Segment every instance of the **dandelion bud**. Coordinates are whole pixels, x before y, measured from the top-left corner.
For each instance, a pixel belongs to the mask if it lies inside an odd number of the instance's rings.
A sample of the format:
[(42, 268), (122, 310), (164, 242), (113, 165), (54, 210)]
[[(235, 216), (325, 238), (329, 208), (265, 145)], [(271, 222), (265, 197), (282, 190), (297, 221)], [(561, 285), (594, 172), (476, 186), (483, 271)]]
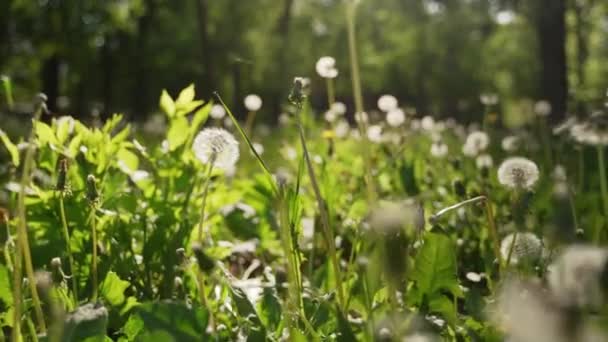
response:
[(500, 249), (503, 260), (508, 261), (510, 256), (510, 264), (521, 264), (525, 263), (532, 264), (540, 260), (543, 248), (542, 242), (535, 234), (528, 232), (520, 232), (516, 233), (511, 233), (502, 240)]
[(65, 192), (67, 188), (66, 179), (67, 181), (67, 174), (68, 166), (67, 161), (65, 158), (61, 158), (59, 162), (59, 167), (56, 186), (56, 190), (60, 192)]
[(295, 77), (294, 80), (292, 89), (289, 95), (288, 100), (293, 104), (299, 108), (301, 107), (306, 97), (306, 96), (304, 92), (305, 83), (305, 79), (301, 77)]
[(86, 185), (86, 197), (89, 202), (90, 205), (94, 205), (98, 204), (99, 200), (99, 194), (96, 183), (96, 178), (91, 174), (87, 176)]
[(61, 268), (62, 265), (61, 260), (59, 257), (56, 257), (51, 260), (51, 264), (52, 268)]
[(205, 272), (209, 272), (214, 269), (215, 264), (214, 260), (205, 253), (204, 254), (203, 248), (201, 244), (197, 242), (196, 242), (192, 244), (192, 250), (197, 260), (197, 262), (201, 271)]
[(184, 265), (187, 260), (186, 253), (184, 248), (178, 248), (177, 250), (176, 248), (176, 253), (179, 265)]

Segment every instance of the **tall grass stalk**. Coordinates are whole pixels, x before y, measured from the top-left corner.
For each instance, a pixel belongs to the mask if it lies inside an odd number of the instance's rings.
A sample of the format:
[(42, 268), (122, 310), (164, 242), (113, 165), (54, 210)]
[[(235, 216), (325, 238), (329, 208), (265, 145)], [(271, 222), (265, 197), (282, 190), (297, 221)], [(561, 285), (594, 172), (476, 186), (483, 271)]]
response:
[(200, 223), (199, 224), (197, 240), (202, 243), (203, 235), (203, 226), (205, 218), (206, 203), (208, 195), (208, 191), (210, 184), (211, 175), (213, 170), (213, 166), (215, 161), (215, 155), (212, 155), (208, 168), (207, 174), (204, 182), (203, 189), (203, 193), (201, 211)]
[[(348, 37), (349, 54), (353, 92), (355, 103), (355, 113), (361, 115), (364, 111), (364, 107), (357, 52), (355, 27), (356, 11), (357, 4), (352, 0), (348, 0), (346, 4), (346, 13)], [(362, 120), (357, 120), (358, 127), (362, 138), (365, 142), (363, 147), (364, 151), (365, 176), (367, 189), (368, 201), (371, 205), (376, 199), (375, 187), (373, 181), (371, 166), (371, 155), (370, 146), (367, 135), (366, 123)]]
[(17, 246), (15, 255), (14, 276), (13, 282), (14, 314), (14, 324), (12, 340), (17, 341), (21, 340), (20, 321), (21, 323), (22, 269), (22, 256), (25, 264), (25, 268), (29, 284), (34, 310), (39, 327), (41, 333), (46, 333), (46, 326), (38, 292), (37, 290), (27, 232), (26, 209), (25, 201), (26, 189), (29, 185), (31, 180), (31, 172), (34, 166), (34, 152), (35, 126), (42, 114), (46, 110), (46, 106), (43, 101), (38, 107), (33, 116), (32, 126), (24, 159), (17, 205), (17, 214), (18, 218), (17, 227)]
[(96, 303), (98, 295), (98, 288), (97, 253), (97, 247), (96, 216), (95, 212), (96, 208), (92, 206), (90, 219), (91, 219), (92, 248), (92, 262), (91, 266), (92, 282), (92, 297), (91, 301)]
[(335, 91), (334, 86), (333, 79), (329, 78), (326, 78), (327, 93), (328, 99), (328, 107), (330, 110), (335, 102)]
[(329, 216), (327, 210), (327, 205), (321, 194), (306, 144), (306, 140), (304, 136), (304, 132), (298, 115), (298, 123), (297, 121), (300, 139), (307, 168), (314, 194), (316, 198), (319, 209), (326, 242), (329, 253), (334, 270), (335, 280), (337, 288), (337, 292), (340, 308), (344, 310), (345, 300), (344, 291), (342, 283), (342, 278), (339, 263), (335, 246), (335, 239), (329, 223)]

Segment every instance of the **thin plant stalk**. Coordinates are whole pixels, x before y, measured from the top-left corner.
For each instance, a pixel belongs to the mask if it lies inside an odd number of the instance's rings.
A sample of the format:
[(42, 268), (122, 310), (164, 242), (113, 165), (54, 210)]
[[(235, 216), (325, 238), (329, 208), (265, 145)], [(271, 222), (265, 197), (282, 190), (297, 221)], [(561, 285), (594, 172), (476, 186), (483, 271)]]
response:
[(323, 228), (326, 242), (330, 256), (333, 265), (339, 303), (343, 310), (345, 302), (344, 291), (342, 284), (342, 279), (336, 251), (333, 233), (329, 224), (329, 216), (327, 210), (326, 204), (321, 194), (315, 174), (306, 145), (302, 125), (298, 121), (298, 128), (302, 147), (305, 160), (311, 183), (320, 211), (321, 221)]
[(92, 301), (95, 302), (97, 301), (98, 293), (98, 282), (97, 259), (97, 247), (96, 216), (95, 212), (96, 208), (92, 205), (91, 214), (91, 223), (92, 245), (92, 262), (91, 266), (92, 280)]
[(213, 155), (209, 164), (208, 170), (204, 184), (202, 200), (203, 200), (201, 208), (201, 213), (200, 222), (198, 230), (198, 241), (202, 243), (203, 235), (203, 225), (205, 217), (206, 202), (208, 195), (208, 191), (210, 184), (211, 175), (212, 173), (215, 160), (215, 155)]
[[(353, 94), (355, 101), (355, 110), (356, 114), (363, 116), (364, 108), (362, 90), (360, 77), (356, 43), (355, 23), (356, 11), (356, 2), (349, 0), (346, 6), (346, 13), (348, 37), (349, 55), (353, 90)], [(371, 156), (370, 145), (367, 141), (363, 146), (364, 152), (365, 172), (368, 200), (369, 203), (374, 202), (376, 197), (375, 188), (373, 181), (371, 169)], [(357, 121), (358, 126), (362, 139), (367, 140), (366, 125), (363, 119)]]
[(73, 292), (74, 300), (76, 304), (78, 303), (77, 280), (75, 274), (75, 269), (73, 256), (71, 250), (70, 241), (70, 237), (66, 217), (64, 203), (64, 194), (62, 191), (59, 196), (60, 214), (62, 223), (63, 233), (66, 245), (66, 252), (68, 256), (68, 260), (71, 274), (72, 292)]
[[(604, 147), (600, 145), (601, 146), (597, 146), (598, 162), (599, 171), (600, 177), (600, 186), (602, 198), (604, 214), (604, 221), (608, 220), (608, 188), (606, 172), (605, 154)], [(596, 236), (595, 242), (599, 244), (599, 239), (601, 234), (597, 233)]]
[(247, 116), (246, 122), (245, 125), (245, 132), (246, 132), (248, 136), (252, 136), (254, 123), (257, 111), (250, 111)]
[(209, 301), (206, 294), (206, 290), (204, 282), (204, 276), (202, 270), (198, 269), (196, 276), (199, 293), (201, 303), (207, 310), (209, 314), (209, 325), (212, 331), (215, 331), (215, 322), (213, 313), (210, 306)]
[(328, 103), (328, 107), (330, 110), (335, 102), (335, 91), (333, 81), (334, 80), (330, 78), (326, 78), (327, 89)]
[[(21, 300), (22, 291), (21, 287), (22, 281), (22, 256), (25, 263), (25, 268), (29, 284), (35, 314), (41, 333), (46, 333), (46, 326), (38, 292), (37, 290), (27, 232), (25, 196), (26, 188), (30, 182), (31, 172), (34, 162), (34, 141), (35, 131), (33, 126), (28, 141), (23, 167), (17, 206), (18, 217), (17, 230), (17, 245), (15, 257), (14, 288), (13, 294), (14, 302), (14, 318), (13, 341), (18, 341), (21, 337), (20, 325), (21, 319)], [(32, 121), (33, 125), (39, 120), (46, 106), (43, 102), (38, 108), (35, 113)]]

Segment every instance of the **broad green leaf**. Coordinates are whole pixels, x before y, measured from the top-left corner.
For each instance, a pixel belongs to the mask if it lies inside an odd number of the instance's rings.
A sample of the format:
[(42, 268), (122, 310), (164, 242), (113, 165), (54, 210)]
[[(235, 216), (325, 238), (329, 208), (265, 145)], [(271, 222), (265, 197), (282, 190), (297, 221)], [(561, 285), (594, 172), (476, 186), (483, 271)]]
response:
[(139, 159), (136, 154), (135, 154), (126, 148), (122, 147), (118, 152), (116, 156), (118, 160), (119, 164), (119, 168), (129, 174), (137, 170), (139, 166)]
[(127, 281), (121, 280), (115, 272), (110, 271), (102, 283), (100, 289), (101, 294), (112, 306), (116, 306), (120, 305), (125, 302), (125, 297), (124, 292), (131, 284)]
[(122, 114), (115, 113), (110, 119), (106, 121), (102, 129), (102, 132), (109, 134), (115, 129), (122, 120), (123, 116)]
[(429, 311), (433, 313), (437, 313), (444, 317), (450, 324), (455, 324), (457, 320), (457, 314), (455, 310), (454, 303), (447, 297), (443, 295), (439, 295), (432, 298), (429, 302)]
[(258, 308), (259, 316), (264, 325), (275, 332), (280, 323), (282, 310), (280, 303), (274, 291), (269, 288), (265, 288), (261, 300), (258, 304)]
[(354, 334), (348, 321), (344, 315), (339, 308), (336, 308), (338, 320), (338, 341), (345, 341), (343, 342), (352, 341), (358, 341)]
[(182, 303), (169, 301), (164, 302), (145, 303), (137, 307), (134, 314), (138, 316), (144, 323), (137, 340), (143, 340), (141, 337), (152, 334), (162, 333), (163, 336), (170, 337), (176, 341), (200, 341), (205, 340), (208, 321), (208, 314), (203, 308), (199, 307), (191, 308)]
[(174, 151), (178, 148), (184, 144), (188, 137), (187, 131), (189, 127), (187, 119), (184, 117), (179, 117), (172, 120), (171, 125), (167, 134), (167, 140), (169, 144), (169, 150)]
[(34, 123), (34, 127), (36, 134), (37, 139), (40, 146), (46, 145), (48, 143), (56, 143), (57, 141), (53, 131), (51, 127), (43, 122), (37, 121)]
[(12, 292), (10, 284), (10, 279), (11, 275), (9, 273), (7, 268), (4, 264), (0, 264), (0, 307), (6, 308), (11, 307), (13, 303), (13, 299)]
[(450, 239), (443, 235), (432, 233), (428, 233), (425, 238), (423, 245), (416, 257), (412, 278), (416, 283), (421, 294), (425, 294), (430, 296), (442, 289), (453, 291), (458, 288), (456, 257), (454, 253), (454, 247)]
[(159, 104), (162, 111), (170, 118), (174, 116), (175, 112), (175, 104), (173, 100), (166, 90), (163, 90), (160, 98), (160, 102)]
[(5, 132), (0, 129), (0, 138), (8, 151), (11, 157), (12, 162), (15, 166), (19, 166), (20, 160), (19, 152), (17, 146), (11, 142), (9, 138), (6, 134)]
[(195, 88), (194, 84), (190, 84), (190, 85), (182, 90), (181, 91), (178, 96), (175, 102), (175, 106), (178, 108), (183, 107), (193, 101), (195, 96)]
[(196, 134), (202, 124), (203, 125), (207, 120), (208, 116), (211, 109), (212, 105), (213, 104), (209, 103), (208, 104), (202, 107), (195, 112), (192, 118), (192, 120), (190, 124), (190, 133), (192, 137)]
[(123, 327), (122, 331), (127, 337), (128, 341), (133, 341), (139, 333), (144, 329), (144, 323), (140, 316), (135, 314), (128, 317), (129, 318)]

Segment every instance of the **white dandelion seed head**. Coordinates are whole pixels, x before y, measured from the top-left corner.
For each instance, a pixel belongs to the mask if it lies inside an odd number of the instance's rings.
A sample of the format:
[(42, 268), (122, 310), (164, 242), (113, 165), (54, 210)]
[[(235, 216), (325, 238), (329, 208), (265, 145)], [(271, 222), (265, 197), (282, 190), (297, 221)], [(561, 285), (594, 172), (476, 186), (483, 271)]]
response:
[(324, 118), (327, 122), (332, 123), (337, 120), (338, 115), (337, 113), (330, 109), (324, 113)]
[(584, 308), (588, 307), (600, 309), (606, 298), (603, 289), (602, 276), (608, 261), (608, 250), (600, 247), (580, 245), (569, 246), (549, 267), (547, 278), (550, 290), (557, 301), (562, 305), (568, 307), (577, 307)]
[(474, 272), (467, 272), (465, 276), (469, 281), (477, 283), (481, 281), (483, 277), (482, 276), (481, 274)]
[(278, 120), (279, 124), (284, 126), (289, 124), (291, 121), (291, 117), (286, 113), (281, 113), (278, 118)]
[(398, 106), (398, 102), (397, 98), (392, 95), (386, 94), (387, 95), (383, 95), (377, 100), (377, 105), (380, 110), (384, 112), (388, 112), (397, 108)]
[(261, 98), (258, 95), (254, 94), (249, 94), (251, 95), (247, 95), (244, 99), (244, 104), (247, 110), (253, 112), (257, 111), (261, 108), (263, 103)]
[(209, 114), (212, 118), (216, 120), (220, 120), (224, 118), (226, 114), (226, 112), (223, 106), (218, 104), (216, 104), (212, 106), (210, 111)]
[(376, 206), (371, 209), (368, 220), (369, 225), (373, 232), (384, 234), (398, 233), (404, 229), (409, 230), (421, 231), (424, 227), (425, 223), (425, 219), (424, 210), (421, 204), (411, 199), (399, 201), (380, 201)]
[(193, 151), (197, 159), (204, 164), (213, 163), (213, 166), (224, 170), (228, 170), (235, 165), (239, 157), (239, 150), (238, 143), (232, 134), (224, 129), (220, 128), (204, 128), (195, 138), (193, 144)]
[(487, 154), (482, 154), (476, 157), (476, 165), (478, 169), (487, 169), (492, 167), (493, 165), (493, 159), (491, 155)]
[(467, 137), (463, 146), (463, 152), (466, 156), (473, 157), (486, 150), (489, 145), (490, 141), (488, 134), (482, 131), (472, 131)]
[(365, 112), (359, 112), (355, 113), (355, 121), (359, 122), (363, 122), (365, 123), (369, 121), (369, 117), (367, 113)]
[(318, 59), (315, 68), (318, 74), (322, 77), (328, 79), (332, 79), (338, 77), (338, 71), (336, 68), (336, 62), (334, 58), (329, 56), (325, 56)]
[(499, 167), (498, 172), (498, 179), (499, 183), (505, 186), (516, 189), (531, 189), (539, 179), (539, 170), (536, 164), (532, 161), (523, 157), (511, 157), (503, 161)]
[(405, 113), (402, 109), (398, 108), (397, 108), (390, 110), (386, 115), (386, 120), (388, 124), (389, 125), (393, 127), (398, 127), (402, 125), (405, 121)]
[(260, 143), (256, 142), (255, 141), (252, 145), (255, 151), (256, 151), (258, 155), (262, 155), (264, 152), (264, 146)]
[(543, 245), (541, 240), (534, 234), (530, 232), (520, 232), (516, 233), (512, 233), (508, 235), (502, 240), (500, 250), (503, 260), (508, 260), (509, 252), (511, 251), (511, 247), (513, 244), (511, 255), (510, 263), (515, 265), (524, 262), (536, 262), (541, 258), (543, 250)]
[(291, 161), (295, 160), (298, 156), (297, 150), (293, 147), (288, 145), (286, 145), (283, 149), (282, 151), (286, 159)]
[(344, 103), (340, 102), (335, 102), (331, 105), (330, 109), (335, 113), (338, 115), (343, 115), (346, 113), (347, 109), (346, 105)]
[(540, 100), (535, 103), (534, 107), (534, 111), (536, 115), (541, 116), (547, 116), (551, 114), (552, 108), (551, 103), (546, 100)]
[(506, 152), (514, 152), (518, 150), (520, 146), (521, 140), (518, 136), (510, 135), (511, 136), (507, 136), (502, 139), (501, 144), (502, 149)]
[(436, 142), (432, 143), (431, 147), (430, 152), (433, 157), (440, 158), (444, 158), (448, 153), (448, 147), (445, 143), (438, 141), (440, 142)]
[(382, 142), (383, 137), (382, 132), (382, 127), (379, 125), (372, 125), (368, 127), (367, 132), (367, 136), (370, 141), (375, 143), (379, 143)]
[(421, 124), (421, 128), (426, 131), (432, 131), (435, 127), (435, 121), (433, 117), (427, 115), (422, 118), (420, 124)]
[(594, 146), (608, 146), (608, 114), (598, 111), (591, 115), (587, 120), (582, 122), (573, 124), (570, 129), (571, 136), (578, 142), (582, 144)]
[(493, 93), (484, 93), (480, 95), (480, 101), (483, 105), (488, 106), (495, 105), (498, 103), (499, 99), (498, 95)]
[(348, 122), (346, 120), (342, 119), (337, 122), (334, 128), (334, 132), (337, 138), (344, 138), (349, 134), (350, 130), (350, 126)]
[(560, 135), (563, 133), (567, 132), (571, 133), (571, 130), (574, 125), (578, 123), (577, 117), (571, 116), (565, 120), (554, 127), (553, 126), (552, 133), (555, 135)]
[(223, 121), (224, 128), (225, 127), (233, 127), (234, 125), (234, 124), (232, 120), (230, 117), (225, 117)]

